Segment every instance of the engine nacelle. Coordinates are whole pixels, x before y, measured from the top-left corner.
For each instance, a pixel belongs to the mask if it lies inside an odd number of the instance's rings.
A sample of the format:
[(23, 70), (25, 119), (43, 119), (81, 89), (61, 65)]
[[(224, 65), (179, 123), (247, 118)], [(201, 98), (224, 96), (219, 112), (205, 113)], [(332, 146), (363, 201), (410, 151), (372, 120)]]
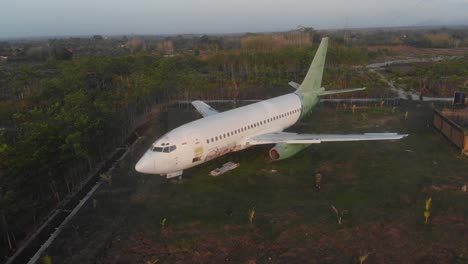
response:
[(269, 154), (270, 158), (274, 161), (282, 160), (291, 157), (310, 145), (311, 144), (295, 144), (279, 143), (269, 150)]

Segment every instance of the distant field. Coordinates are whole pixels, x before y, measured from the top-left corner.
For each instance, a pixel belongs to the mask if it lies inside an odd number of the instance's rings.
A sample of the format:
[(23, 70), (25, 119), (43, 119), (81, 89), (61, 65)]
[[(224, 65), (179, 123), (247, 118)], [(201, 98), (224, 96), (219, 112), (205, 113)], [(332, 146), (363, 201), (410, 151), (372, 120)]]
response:
[(427, 57), (444, 56), (465, 56), (468, 52), (468, 48), (464, 47), (458, 48), (419, 48), (411, 46), (397, 45), (382, 45), (380, 46), (368, 46), (367, 50), (376, 52), (379, 51), (385, 51), (384, 54), (376, 58), (377, 61), (384, 61), (389, 59), (415, 57), (423, 58)]
[(468, 57), (465, 56), (461, 58), (436, 62), (413, 63), (399, 64), (392, 65), (384, 68), (382, 73), (395, 83), (397, 87), (421, 93), (425, 96), (444, 97), (452, 97), (455, 91), (467, 91), (468, 87)]
[[(154, 139), (165, 131), (157, 119), (141, 143), (113, 172), (112, 186), (101, 187), (47, 251), (54, 263), (152, 263), (156, 260), (160, 263), (358, 263), (358, 257), (369, 253), (368, 263), (451, 263), (468, 260), (468, 207), (466, 203), (467, 194), (460, 190), (461, 186), (468, 183), (468, 160), (431, 129), (431, 110), (426, 106), (409, 105), (395, 108), (360, 108), (353, 114), (350, 109), (321, 107), (291, 130), (324, 133), (377, 132), (394, 132), (409, 133), (410, 137), (397, 142), (331, 143), (314, 145), (290, 159), (272, 164), (267, 157), (268, 147), (256, 147), (218, 159), (185, 172), (186, 180), (183, 184), (170, 183), (161, 177), (141, 175), (132, 170), (136, 161)], [(240, 162), (240, 168), (216, 178), (208, 176), (208, 172), (228, 161)], [(428, 224), (424, 224), (424, 203), (428, 197), (432, 197), (432, 209)], [(340, 226), (331, 205), (340, 210), (347, 210)], [(319, 171), (323, 175), (320, 192), (316, 191), (314, 174)], [(248, 213), (255, 207), (255, 218), (249, 223)]]

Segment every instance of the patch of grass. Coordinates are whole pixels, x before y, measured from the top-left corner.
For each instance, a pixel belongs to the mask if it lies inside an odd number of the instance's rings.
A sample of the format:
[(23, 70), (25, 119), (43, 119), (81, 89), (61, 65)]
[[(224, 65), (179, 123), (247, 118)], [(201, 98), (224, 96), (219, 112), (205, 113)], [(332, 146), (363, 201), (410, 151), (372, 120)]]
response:
[[(427, 192), (425, 188), (432, 185), (460, 185), (468, 180), (468, 176), (461, 172), (468, 171), (467, 157), (462, 157), (427, 125), (432, 121), (430, 108), (401, 105), (397, 114), (389, 107), (361, 109), (357, 111), (368, 114), (366, 121), (350, 111), (319, 107), (313, 114), (291, 130), (312, 133), (343, 133), (392, 132), (409, 133), (410, 137), (394, 142), (354, 142), (326, 143), (313, 145), (289, 159), (278, 162), (269, 162), (267, 154), (270, 146), (259, 146), (225, 156), (184, 172), (186, 180), (183, 184), (173, 184), (158, 176), (130, 175), (116, 175), (112, 191), (105, 187), (96, 194), (100, 210), (92, 210), (92, 205), (83, 212), (82, 224), (96, 222), (97, 227), (107, 229), (119, 212), (126, 215), (125, 225), (116, 233), (125, 238), (136, 234), (143, 234), (151, 238), (144, 246), (157, 252), (171, 251), (167, 248), (190, 249), (177, 254), (183, 260), (190, 261), (198, 256), (185, 254), (196, 252), (225, 260), (267, 259), (271, 256), (278, 262), (295, 262), (299, 256), (311, 256), (328, 262), (356, 258), (356, 252), (368, 248), (370, 261), (383, 255), (395, 262), (415, 262), (421, 245), (445, 244), (455, 253), (468, 246), (461, 229), (467, 225), (468, 212), (465, 193), (453, 191)], [(218, 177), (208, 176), (209, 171), (228, 161), (240, 162), (240, 167)], [(425, 225), (423, 213), (425, 201), (429, 195), (433, 199), (429, 224)], [(342, 225), (338, 225), (335, 213), (330, 209), (332, 205), (341, 210), (347, 210)], [(128, 238), (130, 245), (115, 245), (112, 252), (124, 252), (122, 248), (144, 247)], [(320, 193), (315, 187), (315, 174), (319, 170), (322, 175)], [(178, 257), (160, 254), (161, 263), (176, 261)], [(248, 221), (249, 210), (255, 205), (255, 218), (252, 225)], [(126, 188), (133, 190), (130, 194), (115, 191)], [(411, 113), (407, 121), (400, 114), (407, 111)], [(168, 220), (162, 232), (160, 221), (164, 218)], [(122, 204), (130, 203), (127, 210), (122, 211)], [(132, 254), (135, 263), (142, 259)], [(211, 258), (199, 262), (217, 261)], [(262, 248), (262, 253), (255, 251), (257, 247)], [(139, 157), (135, 153), (133, 163)], [(95, 230), (98, 235), (103, 231)]]

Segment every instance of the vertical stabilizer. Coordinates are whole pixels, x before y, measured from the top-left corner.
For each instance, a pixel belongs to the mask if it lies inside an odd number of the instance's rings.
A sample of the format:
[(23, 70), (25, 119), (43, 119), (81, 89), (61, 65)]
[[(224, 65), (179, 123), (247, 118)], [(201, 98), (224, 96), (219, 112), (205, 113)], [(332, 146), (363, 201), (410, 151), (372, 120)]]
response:
[(311, 92), (315, 90), (321, 90), (321, 85), (323, 72), (326, 56), (328, 44), (328, 37), (322, 38), (321, 42), (310, 67), (305, 78), (300, 86), (297, 91), (298, 94), (302, 94)]
[(328, 44), (328, 38), (322, 38), (321, 42), (310, 67), (305, 78), (300, 86), (295, 93), (301, 98), (303, 106), (302, 116), (306, 115), (318, 102), (320, 93), (324, 91), (324, 90), (321, 86), (323, 72), (326, 56)]

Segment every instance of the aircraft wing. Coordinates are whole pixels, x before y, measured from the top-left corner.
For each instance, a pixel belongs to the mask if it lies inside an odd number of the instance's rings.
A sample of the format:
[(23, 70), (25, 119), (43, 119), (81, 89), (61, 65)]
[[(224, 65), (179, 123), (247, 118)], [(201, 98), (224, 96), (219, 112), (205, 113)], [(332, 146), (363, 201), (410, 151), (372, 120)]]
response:
[(365, 90), (366, 88), (367, 87), (364, 87), (360, 88), (345, 89), (335, 90), (326, 90), (320, 93), (319, 95), (322, 96), (336, 94), (350, 92)]
[(213, 115), (219, 113), (219, 112), (207, 104), (202, 101), (198, 100), (194, 101), (192, 101), (192, 104), (203, 117), (205, 117)]
[(259, 135), (253, 137), (249, 140), (249, 144), (253, 145), (266, 144), (284, 143), (291, 144), (317, 144), (323, 142), (352, 141), (382, 140), (395, 140), (403, 138), (407, 136), (407, 134), (388, 133), (376, 133), (354, 134), (302, 134), (283, 132), (276, 132), (274, 133), (270, 133)]

